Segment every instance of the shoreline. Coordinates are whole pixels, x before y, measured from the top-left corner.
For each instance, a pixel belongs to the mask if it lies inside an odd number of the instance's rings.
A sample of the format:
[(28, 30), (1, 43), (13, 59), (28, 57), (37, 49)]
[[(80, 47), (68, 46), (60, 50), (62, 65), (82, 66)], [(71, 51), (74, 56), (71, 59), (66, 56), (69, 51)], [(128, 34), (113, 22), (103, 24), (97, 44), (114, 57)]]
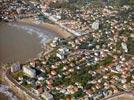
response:
[[(5, 81), (5, 80), (4, 76), (5, 78), (4, 73), (7, 66), (5, 65), (6, 66), (2, 65), (4, 66), (0, 66), (0, 76), (1, 74), (0, 81), (0, 98), (3, 100), (11, 100), (11, 98), (14, 100), (19, 100), (20, 99), (18, 95), (15, 94), (15, 93), (9, 86)], [(3, 67), (4, 67), (4, 68), (3, 69)]]
[[(24, 24), (33, 25), (39, 27), (41, 27), (43, 29), (49, 30), (55, 33), (60, 37), (67, 39), (67, 38), (72, 36), (71, 35), (69, 32), (67, 32), (56, 25), (52, 24), (51, 25), (48, 21), (47, 23), (43, 22), (42, 22), (39, 24), (35, 23), (37, 22), (35, 19), (31, 18), (26, 18), (22, 19), (16, 20), (17, 23)], [(41, 52), (37, 53), (37, 56), (33, 58), (30, 58), (23, 62), (27, 62), (25, 61), (30, 60), (38, 57), (38, 55), (43, 51), (41, 50)], [(7, 63), (4, 62), (1, 62), (0, 64), (1, 66)], [(47, 44), (53, 40), (53, 38), (52, 38), (45, 44)], [(43, 48), (44, 50), (44, 46), (42, 43), (41, 45), (41, 49)], [(14, 62), (9, 62), (12, 63)]]
[(60, 36), (66, 39), (73, 36), (72, 35), (72, 34), (62, 29), (58, 26), (57, 25), (46, 22), (40, 22), (38, 25), (37, 22), (35, 19), (31, 18), (27, 18), (23, 19), (20, 19), (16, 21), (22, 23), (30, 24), (33, 25), (31, 24), (37, 25), (52, 31), (55, 32)]
[[(58, 27), (58, 26), (48, 23), (43, 23), (37, 24), (33, 23), (35, 22), (35, 20), (29, 19), (22, 19), (24, 20), (20, 20), (16, 22), (20, 22), (28, 24), (33, 24), (41, 26), (47, 29), (49, 29), (55, 32), (61, 36), (65, 38), (71, 37), (70, 36), (72, 35), (69, 36), (69, 34), (64, 34), (64, 32), (62, 31), (65, 31), (59, 28)], [(114, 98), (110, 98), (107, 100), (118, 100), (120, 98), (128, 97), (129, 98), (130, 96), (130, 99), (132, 95), (126, 94), (121, 94), (121, 95), (113, 97)], [(123, 100), (128, 100), (126, 99), (120, 99)], [(68, 32), (67, 31), (67, 33), (68, 33)], [(125, 97), (122, 97), (123, 96)], [(132, 98), (132, 100), (133, 100), (133, 99)]]
[[(56, 33), (63, 38), (67, 39), (68, 38), (73, 36), (68, 32), (62, 29), (56, 25), (54, 24), (50, 24), (49, 22), (43, 23), (45, 22), (42, 22), (38, 24), (35, 22), (37, 21), (31, 18), (28, 18), (24, 19), (18, 20), (15, 22), (28, 24), (32, 25), (36, 25), (40, 27), (45, 28), (52, 31)], [(6, 94), (0, 92), (1, 97), (7, 100), (9, 99), (8, 95), (7, 97)], [(4, 80), (3, 82), (2, 80), (1, 84), (5, 84)], [(18, 97), (18, 95), (16, 94), (14, 95)], [(13, 90), (10, 88), (13, 92), (15, 90)]]

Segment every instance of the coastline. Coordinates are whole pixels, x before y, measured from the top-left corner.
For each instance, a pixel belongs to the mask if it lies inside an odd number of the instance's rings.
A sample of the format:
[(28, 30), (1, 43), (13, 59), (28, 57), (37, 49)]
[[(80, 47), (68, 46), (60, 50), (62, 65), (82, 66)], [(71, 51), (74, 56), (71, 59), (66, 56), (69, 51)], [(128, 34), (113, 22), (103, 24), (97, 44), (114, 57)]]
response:
[(31, 18), (27, 18), (23, 19), (20, 19), (16, 21), (19, 22), (29, 24), (33, 24), (38, 25), (42, 27), (55, 32), (60, 36), (66, 39), (73, 36), (72, 35), (72, 34), (62, 29), (58, 26), (57, 25), (46, 22), (42, 22), (38, 24), (36, 23), (37, 21), (35, 19)]
[[(64, 32), (63, 32), (64, 30), (62, 30), (62, 29), (58, 28), (58, 26), (49, 23), (41, 23), (36, 25), (38, 25), (43, 27), (49, 29), (59, 34), (59, 35), (62, 36), (62, 37), (67, 38), (70, 37), (71, 35), (68, 34), (64, 34)], [(121, 100), (127, 100), (128, 98), (130, 98), (130, 100), (133, 100), (133, 96), (128, 94), (124, 94), (114, 97), (107, 100), (120, 100), (121, 99)], [(27, 24), (36, 24), (34, 23), (36, 21), (32, 19), (23, 19), (23, 20), (19, 20), (18, 22), (28, 23)], [(67, 32), (67, 33), (69, 33)], [(132, 98), (132, 99), (131, 99)]]
[[(2, 65), (4, 66), (0, 66), (0, 76), (1, 74), (0, 81), (0, 99), (4, 100), (19, 100), (22, 98), (19, 98), (19, 96), (15, 94), (15, 93), (9, 86), (5, 80), (5, 74), (4, 73), (6, 69), (7, 65)], [(13, 99), (11, 99), (11, 98), (12, 98)]]
[[(55, 24), (51, 24), (47, 22), (46, 23), (42, 22), (38, 24), (35, 22), (37, 21), (31, 18), (27, 18), (25, 19), (18, 20), (15, 22), (22, 23), (23, 23), (31, 25), (37, 25), (43, 28), (45, 28), (52, 31), (56, 33), (63, 38), (67, 39), (68, 38), (73, 36), (68, 32), (62, 29), (56, 25)], [(0, 95), (3, 95), (1, 97), (5, 99), (3, 100), (8, 100), (9, 97), (2, 93), (0, 93)], [(7, 81), (6, 81), (4, 77), (4, 81), (1, 82), (1, 84), (6, 84)], [(18, 94), (16, 94), (17, 93), (13, 90), (15, 89), (10, 88), (15, 94), (17, 96), (18, 98)], [(0, 73), (2, 74), (5, 72)], [(8, 85), (9, 87), (9, 84)]]
[[(58, 25), (52, 24), (48, 22), (42, 22), (38, 23), (37, 20), (36, 20), (33, 18), (26, 18), (22, 19), (17, 19), (16, 21), (17, 23), (21, 23), (24, 24), (22, 23), (32, 25), (36, 25), (40, 27), (44, 28), (56, 33), (56, 34), (65, 39), (67, 39), (71, 37), (73, 37), (73, 35), (69, 32), (59, 27)], [(7, 63), (2, 63), (0, 64), (1, 66), (5, 64)], [(51, 39), (47, 44), (51, 41), (53, 40)], [(38, 55), (42, 52), (41, 50), (41, 52), (36, 55)], [(36, 58), (35, 56), (34, 58)]]
[[(49, 31), (50, 29), (50, 32), (57, 34), (56, 36), (59, 36), (66, 39), (72, 36), (71, 34), (58, 26), (54, 24), (52, 24), (48, 22), (42, 22), (38, 24), (36, 20), (33, 18), (23, 18), (25, 19), (20, 19), (16, 20), (16, 23), (18, 23), (23, 24), (21, 25), (25, 24), (30, 25), (34, 27), (38, 26), (37, 27), (37, 28), (41, 28), (43, 31), (43, 29), (46, 30), (45, 29)], [(33, 58), (39, 57), (38, 56), (42, 51), (42, 50), (38, 52), (36, 57), (35, 55), (34, 57), (32, 55), (31, 54), (29, 59), (28, 57), (28, 60), (31, 59), (32, 56)], [(45, 41), (45, 39), (44, 38), (40, 40), (39, 38), (36, 38), (36, 35), (33, 35), (32, 37), (37, 39), (40, 43), (43, 41), (41, 40)], [(29, 39), (31, 39), (31, 37), (26, 34), (26, 36), (25, 37)], [(2, 60), (0, 61), (3, 61), (0, 65), (6, 64), (6, 62)], [(48, 40), (47, 44), (54, 39), (52, 38), (49, 39), (51, 40)], [(44, 50), (44, 45), (41, 44), (41, 49), (43, 48)], [(47, 33), (49, 36), (49, 37), (53, 37), (51, 34)], [(20, 56), (15, 57), (17, 56), (13, 57), (16, 59), (17, 58), (22, 59), (18, 57)], [(2, 50), (2, 57), (4, 53), (3, 54), (4, 50), (2, 48), (3, 52)], [(20, 33), (20, 31), (18, 28), (17, 32)], [(33, 45), (30, 45), (30, 47), (33, 47)], [(14, 44), (16, 43), (12, 42), (14, 43), (13, 46), (16, 46)], [(40, 34), (44, 34), (43, 33), (41, 30), (42, 33)], [(19, 51), (23, 51), (21, 50), (23, 49), (19, 50)], [(10, 51), (8, 54), (10, 53), (10, 55), (11, 55)], [(19, 24), (15, 24), (17, 25), (15, 27), (18, 25)], [(12, 59), (11, 64), (13, 61)], [(23, 38), (22, 34), (21, 35)], [(12, 40), (14, 41), (13, 38)], [(6, 28), (5, 30), (7, 30)], [(43, 32), (45, 33), (45, 31)], [(18, 36), (17, 34), (16, 36)], [(5, 43), (4, 41), (3, 43)], [(5, 47), (4, 45), (3, 47)], [(22, 47), (24, 47), (23, 45)], [(7, 48), (6, 50), (8, 50)], [(16, 61), (18, 61), (17, 59)], [(12, 26), (12, 23), (11, 24)], [(9, 57), (8, 58), (9, 60)]]

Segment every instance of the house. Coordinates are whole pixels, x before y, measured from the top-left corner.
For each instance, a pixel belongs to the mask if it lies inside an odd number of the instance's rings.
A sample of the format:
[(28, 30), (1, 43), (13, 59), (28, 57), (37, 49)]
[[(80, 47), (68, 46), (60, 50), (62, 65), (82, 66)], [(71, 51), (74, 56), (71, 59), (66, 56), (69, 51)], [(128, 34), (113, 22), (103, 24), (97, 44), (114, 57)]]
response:
[(71, 94), (73, 94), (78, 91), (78, 90), (77, 86), (69, 85), (67, 88), (67, 92)]
[(38, 96), (44, 92), (44, 88), (40, 85), (38, 85), (33, 88), (32, 89), (33, 92)]
[(39, 81), (43, 81), (45, 79), (44, 76), (45, 75), (40, 75), (42, 74), (38, 75), (37, 77)]
[(67, 55), (69, 51), (69, 49), (67, 48), (60, 48), (59, 50), (58, 48), (58, 53), (55, 55), (61, 59), (64, 59), (65, 55)]
[(55, 76), (57, 73), (55, 70), (52, 70), (51, 73), (51, 75)]
[(21, 68), (20, 64), (18, 63), (14, 64), (11, 66), (11, 72), (15, 72), (20, 70)]
[(128, 52), (127, 44), (122, 42), (121, 44), (122, 48), (122, 50), (123, 48), (125, 52)]
[(38, 91), (38, 95), (39, 94), (43, 93), (44, 90), (42, 86), (38, 85), (36, 88), (36, 90)]
[(52, 42), (53, 43), (50, 43), (51, 48), (52, 47), (56, 47), (58, 44), (60, 40), (58, 37), (55, 37)]
[(55, 55), (61, 59), (64, 59), (64, 54), (60, 53), (58, 53)]
[(100, 100), (100, 99), (103, 95), (103, 93), (97, 93), (99, 94), (95, 94), (93, 97), (93, 100)]
[(36, 63), (35, 65), (35, 61), (31, 61), (30, 64), (32, 67), (35, 67)]
[(32, 67), (27, 66), (23, 66), (23, 72), (28, 76), (32, 78), (34, 78), (36, 75), (36, 70), (31, 68)]
[(97, 21), (93, 22), (92, 27), (92, 29), (97, 30), (99, 29), (99, 20), (95, 20)]
[(45, 99), (46, 100), (55, 100), (53, 98), (53, 94), (52, 96), (49, 92), (45, 91), (41, 94), (41, 97)]

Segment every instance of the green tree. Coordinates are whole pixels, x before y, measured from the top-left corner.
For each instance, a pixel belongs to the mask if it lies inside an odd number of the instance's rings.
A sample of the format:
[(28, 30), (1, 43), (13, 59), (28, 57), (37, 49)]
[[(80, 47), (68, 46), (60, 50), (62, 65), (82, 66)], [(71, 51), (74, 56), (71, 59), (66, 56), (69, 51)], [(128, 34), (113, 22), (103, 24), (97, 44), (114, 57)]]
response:
[(81, 91), (78, 91), (74, 94), (72, 95), (77, 99), (84, 96), (85, 94), (85, 93)]

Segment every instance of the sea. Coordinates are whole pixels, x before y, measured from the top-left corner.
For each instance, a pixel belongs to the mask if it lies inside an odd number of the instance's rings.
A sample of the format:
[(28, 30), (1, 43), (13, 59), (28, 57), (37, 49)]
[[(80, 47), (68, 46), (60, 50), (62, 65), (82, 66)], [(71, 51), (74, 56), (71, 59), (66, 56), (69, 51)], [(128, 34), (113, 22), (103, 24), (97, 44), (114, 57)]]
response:
[[(36, 58), (41, 51), (42, 49), (42, 44), (48, 43), (51, 40), (55, 37), (59, 37), (59, 35), (53, 31), (40, 26), (41, 25), (34, 25), (36, 24), (30, 25), (32, 24), (19, 23), (15, 22), (11, 23), (0, 22), (0, 65), (6, 64), (7, 63), (11, 63), (18, 62), (23, 63), (28, 60), (31, 59)], [(0, 84), (0, 100), (16, 100), (16, 98), (14, 99), (8, 95), (6, 94), (9, 92), (4, 92), (3, 87), (1, 89), (2, 84)], [(14, 96), (13, 94), (12, 96)]]

